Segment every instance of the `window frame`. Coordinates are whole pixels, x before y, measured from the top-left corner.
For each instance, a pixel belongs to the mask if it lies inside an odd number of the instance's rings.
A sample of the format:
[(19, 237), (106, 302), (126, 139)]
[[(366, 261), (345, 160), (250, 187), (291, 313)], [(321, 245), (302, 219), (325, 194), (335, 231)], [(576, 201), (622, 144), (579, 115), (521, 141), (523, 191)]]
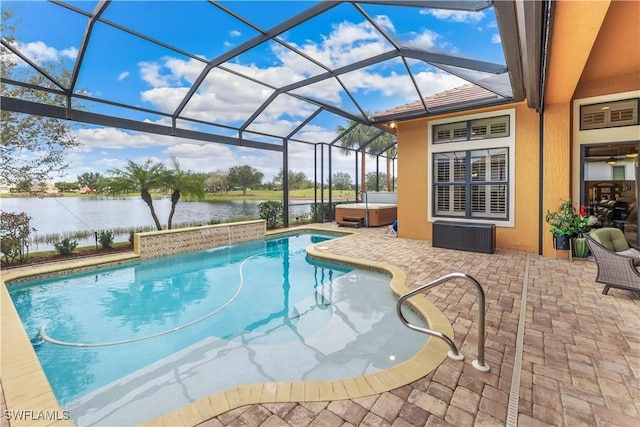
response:
[[(446, 119), (433, 120), (428, 123), (428, 157), (427, 162), (430, 172), (428, 176), (427, 204), (428, 222), (439, 220), (494, 224), (499, 227), (515, 227), (515, 108), (484, 113), (473, 114)], [(465, 215), (444, 215), (437, 212), (438, 188), (445, 186), (442, 182), (438, 183), (436, 176), (436, 155), (444, 153), (463, 153), (467, 156), (466, 160), (467, 168), (465, 181), (451, 181), (446, 185), (451, 187), (459, 185), (465, 185)], [(469, 127), (473, 121), (492, 119), (492, 118), (508, 116), (508, 135), (501, 137), (479, 138), (480, 139), (471, 138), (449, 142), (434, 142), (434, 135), (438, 125), (457, 124), (466, 122)], [(506, 149), (506, 181), (495, 182), (491, 181), (474, 181), (471, 176), (471, 155), (475, 150)], [(504, 216), (481, 216), (473, 215), (471, 211), (472, 195), (471, 190), (474, 185), (481, 185), (489, 187), (493, 185), (504, 185), (506, 193), (506, 211)]]
[[(509, 137), (511, 133), (511, 126), (508, 114), (500, 114), (498, 115), (492, 115), (485, 117), (478, 117), (473, 119), (452, 121), (443, 123), (434, 124), (430, 131), (430, 135), (434, 144), (445, 144), (454, 142), (465, 141), (491, 139)], [(493, 125), (504, 125), (505, 131), (499, 134), (493, 132)], [(450, 131), (448, 139), (436, 137), (436, 133)], [(485, 126), (485, 134), (474, 133), (474, 128), (480, 126)], [(463, 135), (460, 131), (464, 130)], [(457, 130), (459, 134), (456, 135)]]
[[(607, 129), (630, 126), (635, 126), (640, 124), (640, 98), (629, 98), (604, 102), (585, 104), (581, 104), (579, 110), (579, 131), (585, 131), (603, 129)], [(612, 120), (612, 111), (622, 111), (613, 109), (617, 106), (623, 106), (626, 104), (632, 106), (634, 114), (630, 120)], [(585, 123), (585, 115), (589, 113), (589, 110), (594, 110), (599, 109), (598, 113), (602, 114), (603, 119), (603, 123), (590, 125)], [(596, 112), (590, 113), (595, 114)]]

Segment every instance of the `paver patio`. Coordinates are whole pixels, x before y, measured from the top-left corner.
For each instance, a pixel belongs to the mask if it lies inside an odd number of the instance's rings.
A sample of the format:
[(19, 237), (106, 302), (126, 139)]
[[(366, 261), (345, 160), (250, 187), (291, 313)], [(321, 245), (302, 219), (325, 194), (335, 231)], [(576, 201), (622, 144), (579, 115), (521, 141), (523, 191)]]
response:
[[(612, 289), (609, 296), (601, 295), (602, 285), (595, 283), (596, 264), (588, 259), (557, 259), (501, 249), (491, 255), (432, 248), (430, 242), (386, 237), (382, 228), (362, 229), (356, 237), (322, 243), (327, 252), (397, 265), (407, 273), (407, 286), (415, 287), (452, 272), (459, 271), (473, 276), (483, 285), (486, 295), (486, 361), (492, 369), (489, 373), (480, 373), (470, 365), (477, 355), (477, 328), (478, 312), (475, 290), (466, 282), (454, 281), (432, 289), (426, 294), (450, 320), (455, 330), (455, 341), (465, 356), (464, 362), (447, 359), (437, 369), (418, 381), (386, 393), (345, 401), (251, 405), (238, 408), (204, 422), (200, 426), (390, 426), (495, 426), (508, 425), (531, 426), (638, 426), (640, 422), (640, 294)], [(528, 286), (521, 361), (519, 397), (508, 418), (524, 283)]]
[[(455, 271), (464, 272), (476, 278), (483, 286), (486, 293), (486, 362), (492, 367), (489, 373), (481, 373), (470, 365), (477, 356), (478, 311), (475, 290), (467, 282), (453, 281), (430, 290), (425, 296), (444, 312), (455, 330), (455, 340), (465, 357), (463, 362), (447, 359), (433, 372), (410, 384), (382, 393), (355, 399), (317, 402), (271, 403), (241, 406), (203, 422), (201, 426), (423, 426), (495, 426), (635, 426), (640, 424), (640, 294), (614, 289), (607, 295), (601, 295), (602, 285), (595, 283), (596, 264), (586, 259), (557, 259), (501, 249), (491, 255), (432, 248), (430, 242), (386, 237), (383, 228), (360, 229), (353, 237), (323, 242), (321, 251), (334, 254), (390, 264), (400, 268), (407, 273), (407, 286), (415, 287)], [(175, 413), (167, 419), (190, 426)], [(520, 324), (523, 294), (525, 298), (524, 323)], [(336, 229), (335, 224), (324, 224), (325, 228)], [(517, 346), (519, 329), (521, 333), (521, 346)], [(2, 427), (9, 424), (2, 416)]]

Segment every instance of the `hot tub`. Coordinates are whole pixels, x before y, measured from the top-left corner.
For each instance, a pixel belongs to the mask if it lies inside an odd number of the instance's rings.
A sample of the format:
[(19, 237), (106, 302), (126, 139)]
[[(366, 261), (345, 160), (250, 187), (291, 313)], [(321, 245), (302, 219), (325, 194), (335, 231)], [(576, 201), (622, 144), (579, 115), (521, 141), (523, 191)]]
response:
[(336, 223), (341, 224), (344, 220), (345, 217), (352, 218), (362, 218), (365, 225), (367, 224), (366, 217), (368, 211), (368, 226), (380, 226), (392, 224), (397, 218), (397, 204), (375, 203), (353, 203), (351, 204), (344, 204), (336, 205), (335, 214)]

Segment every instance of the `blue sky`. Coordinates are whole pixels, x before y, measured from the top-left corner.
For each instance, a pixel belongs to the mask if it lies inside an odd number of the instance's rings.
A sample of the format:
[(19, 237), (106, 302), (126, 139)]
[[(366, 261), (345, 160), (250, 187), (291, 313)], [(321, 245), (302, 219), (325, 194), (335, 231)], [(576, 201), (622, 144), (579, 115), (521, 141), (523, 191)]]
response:
[[(101, 17), (175, 47), (181, 52), (157, 45), (101, 22), (95, 25), (75, 91), (113, 102), (128, 104), (172, 114), (208, 62), (256, 36), (259, 31), (205, 1), (113, 1)], [(183, 168), (201, 172), (227, 169), (232, 166), (249, 164), (263, 171), (269, 181), (281, 167), (281, 153), (139, 133), (120, 129), (73, 124), (73, 130), (82, 145), (68, 154), (69, 174), (59, 180), (71, 181), (82, 172), (103, 172), (110, 168), (121, 168), (128, 159), (141, 162), (149, 158), (164, 162), (175, 155)], [(225, 62), (225, 70), (213, 69), (182, 112), (185, 117), (231, 126), (241, 125), (278, 88), (321, 73), (324, 69), (278, 43), (269, 41)], [(504, 57), (493, 9), (475, 13), (363, 4), (362, 9), (399, 44), (432, 52), (455, 54), (474, 59), (504, 64)], [(392, 45), (350, 4), (342, 4), (280, 35), (281, 39), (331, 70), (390, 50)], [(2, 2), (3, 9), (12, 11), (17, 19), (16, 44), (26, 56), (41, 65), (58, 62), (73, 70), (87, 22), (85, 16), (48, 2), (38, 1)], [(416, 93), (400, 59), (394, 59), (343, 75), (341, 79), (357, 103), (370, 112), (382, 111), (417, 99)], [(314, 104), (301, 102), (293, 96), (281, 95), (248, 126), (246, 138), (278, 144), (279, 140), (249, 133), (255, 131), (285, 136), (315, 110)], [(226, 1), (219, 3), (265, 31), (317, 3), (309, 1)], [(428, 96), (467, 82), (421, 61), (410, 60), (408, 64), (423, 95)], [(358, 110), (337, 81), (332, 79), (292, 91), (357, 114)], [(346, 124), (346, 119), (322, 112), (294, 137), (309, 142), (328, 142), (334, 139), (337, 126)], [(84, 101), (85, 110), (168, 125), (168, 119), (160, 115), (123, 109)], [(290, 143), (290, 169), (313, 176), (313, 145)], [(354, 158), (333, 152), (333, 171), (346, 171), (354, 178)], [(212, 131), (223, 136), (237, 136), (237, 131), (179, 120), (178, 126), (196, 130)], [(71, 1), (72, 6), (91, 12), (96, 1)], [(375, 170), (374, 160), (368, 160), (368, 170)]]

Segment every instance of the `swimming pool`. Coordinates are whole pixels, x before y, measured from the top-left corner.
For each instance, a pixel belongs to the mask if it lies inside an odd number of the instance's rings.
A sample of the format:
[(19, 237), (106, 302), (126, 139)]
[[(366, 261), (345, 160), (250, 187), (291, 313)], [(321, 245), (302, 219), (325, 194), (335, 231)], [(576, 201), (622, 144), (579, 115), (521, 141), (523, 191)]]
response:
[[(334, 236), (302, 233), (211, 250), (196, 252), (70, 275), (61, 279), (45, 279), (9, 287), (10, 293), (58, 400), (78, 424), (128, 425), (143, 422), (197, 399), (239, 384), (254, 382), (316, 380), (354, 377), (382, 370), (409, 358), (425, 344), (425, 338), (403, 328), (395, 316), (395, 301), (386, 275), (308, 260), (304, 249), (308, 244), (320, 242)], [(97, 345), (133, 340), (139, 341), (98, 347), (61, 346), (40, 341), (37, 331), (46, 325), (46, 335), (66, 343)]]

